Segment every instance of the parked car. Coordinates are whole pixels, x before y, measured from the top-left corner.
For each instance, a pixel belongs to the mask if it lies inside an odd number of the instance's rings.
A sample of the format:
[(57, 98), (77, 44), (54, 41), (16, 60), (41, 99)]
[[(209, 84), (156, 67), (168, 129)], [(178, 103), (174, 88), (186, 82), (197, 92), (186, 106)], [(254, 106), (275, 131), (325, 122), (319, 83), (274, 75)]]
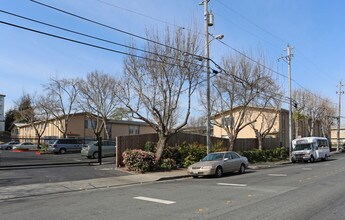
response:
[[(21, 143), (14, 145), (12, 149), (24, 149), (31, 150), (35, 150), (37, 149), (37, 145), (38, 144), (34, 144), (30, 142), (25, 142)], [(41, 148), (39, 147), (38, 147), (39, 150)]]
[(1, 145), (0, 144), (0, 149), (3, 150), (10, 150), (12, 149), (14, 145), (19, 144), (19, 141), (11, 141), (6, 143), (5, 143)]
[[(98, 141), (94, 141), (84, 145), (81, 151), (81, 155), (86, 157), (89, 158), (98, 158), (98, 153), (99, 155), (98, 148)], [(103, 140), (102, 143), (102, 157), (107, 156), (115, 156), (116, 154), (116, 142), (111, 140)]]
[(213, 175), (217, 177), (221, 177), (225, 173), (238, 171), (241, 174), (245, 172), (249, 165), (248, 159), (242, 156), (235, 152), (231, 151), (227, 151), (225, 152), (220, 152), (210, 153), (206, 156), (199, 162), (193, 164), (188, 167), (187, 172), (195, 178), (199, 176), (209, 176)]
[(81, 152), (81, 150), (83, 145), (83, 141), (79, 139), (58, 139), (54, 141), (54, 143), (49, 145), (48, 148), (48, 152), (63, 154), (67, 153), (68, 152)]

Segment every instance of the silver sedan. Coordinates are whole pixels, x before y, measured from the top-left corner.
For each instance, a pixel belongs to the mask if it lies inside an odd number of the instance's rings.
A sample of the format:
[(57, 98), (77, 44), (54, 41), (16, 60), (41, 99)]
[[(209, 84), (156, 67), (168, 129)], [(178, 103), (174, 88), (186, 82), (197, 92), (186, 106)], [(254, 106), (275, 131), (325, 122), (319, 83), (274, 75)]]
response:
[(238, 171), (240, 173), (244, 173), (248, 167), (249, 163), (247, 158), (242, 156), (235, 152), (231, 151), (224, 152), (219, 152), (211, 153), (204, 157), (201, 161), (196, 163), (189, 166), (187, 171), (189, 175), (191, 175), (195, 178), (199, 176), (203, 176), (214, 175), (217, 177), (221, 177), (225, 173)]

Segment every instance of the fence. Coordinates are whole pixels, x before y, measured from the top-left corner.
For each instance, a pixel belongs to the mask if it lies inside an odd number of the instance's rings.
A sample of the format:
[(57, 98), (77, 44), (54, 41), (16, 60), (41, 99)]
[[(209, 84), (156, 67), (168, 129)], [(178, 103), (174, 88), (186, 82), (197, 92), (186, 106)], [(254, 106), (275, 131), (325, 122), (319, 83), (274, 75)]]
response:
[[(117, 146), (116, 151), (116, 166), (123, 166), (123, 159), (122, 154), (125, 150), (130, 149), (142, 149), (148, 141), (155, 143), (159, 142), (158, 141), (158, 134), (142, 134), (144, 135), (118, 136), (116, 139)], [(178, 133), (169, 138), (168, 145), (173, 146), (178, 145), (184, 143), (198, 143), (206, 146), (206, 136), (194, 134), (182, 133)], [(239, 151), (237, 152), (258, 148), (257, 139), (253, 138), (254, 139), (237, 139), (235, 144), (234, 151)], [(281, 144), (278, 139), (265, 139), (263, 143), (263, 149), (275, 148), (282, 145)], [(217, 143), (217, 146), (224, 148), (228, 148), (229, 144), (229, 140), (226, 138), (221, 138), (211, 137), (211, 143)]]

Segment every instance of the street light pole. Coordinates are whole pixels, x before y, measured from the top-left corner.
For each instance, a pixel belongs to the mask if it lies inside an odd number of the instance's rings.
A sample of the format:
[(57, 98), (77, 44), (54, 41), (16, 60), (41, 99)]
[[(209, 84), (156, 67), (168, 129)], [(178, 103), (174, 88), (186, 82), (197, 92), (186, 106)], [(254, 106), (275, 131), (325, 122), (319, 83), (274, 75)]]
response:
[(204, 8), (204, 19), (205, 39), (205, 48), (206, 68), (206, 88), (207, 108), (207, 121), (206, 128), (207, 136), (206, 140), (207, 146), (207, 155), (210, 151), (211, 145), (211, 120), (210, 101), (210, 70), (209, 51), (209, 35), (208, 31), (209, 21), (208, 4), (208, 0), (204, 0), (203, 2)]

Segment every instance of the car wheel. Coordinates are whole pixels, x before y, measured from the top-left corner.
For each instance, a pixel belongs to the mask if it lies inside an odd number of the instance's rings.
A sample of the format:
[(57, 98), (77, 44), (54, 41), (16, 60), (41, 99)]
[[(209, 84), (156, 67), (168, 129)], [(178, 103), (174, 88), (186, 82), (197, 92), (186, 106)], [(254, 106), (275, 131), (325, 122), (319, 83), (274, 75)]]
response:
[(328, 155), (326, 154), (324, 158), (324, 161), (327, 161), (328, 159)]
[(93, 158), (97, 159), (98, 157), (98, 152), (94, 152), (93, 157)]
[(198, 178), (198, 176), (191, 176), (194, 178)]
[(222, 166), (221, 168), (220, 166), (216, 168), (215, 176), (218, 178), (222, 177), (223, 173), (223, 171)]
[(239, 170), (240, 175), (241, 174), (245, 173), (245, 165), (243, 164), (241, 164), (241, 166)]
[(316, 162), (315, 161), (314, 157), (312, 156), (311, 155), (310, 162), (312, 163)]
[(6, 150), (11, 150), (13, 148), (11, 147), (6, 147)]
[(66, 153), (66, 149), (65, 148), (61, 148), (59, 151), (60, 154), (65, 154)]

